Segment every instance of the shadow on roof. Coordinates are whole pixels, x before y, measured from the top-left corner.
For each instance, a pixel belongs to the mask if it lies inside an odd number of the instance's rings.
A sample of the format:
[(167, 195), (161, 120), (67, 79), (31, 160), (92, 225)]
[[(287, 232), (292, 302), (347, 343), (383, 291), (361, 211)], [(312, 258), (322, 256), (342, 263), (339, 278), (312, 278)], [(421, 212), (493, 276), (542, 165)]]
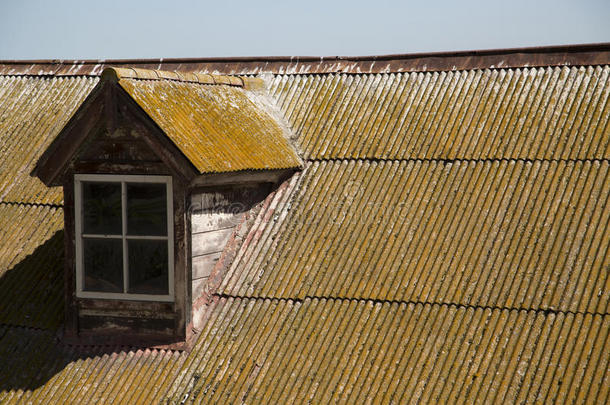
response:
[[(104, 377), (106, 368), (121, 363), (126, 371), (143, 368), (151, 362), (157, 364), (173, 362), (182, 358), (179, 352), (168, 350), (144, 349), (122, 346), (71, 346), (60, 340), (64, 313), (64, 280), (63, 276), (64, 256), (64, 233), (61, 229), (41, 244), (29, 255), (0, 275), (0, 404), (20, 390), (35, 403), (38, 398), (45, 401), (52, 397), (61, 402), (78, 401), (78, 393), (91, 376)], [(25, 237), (21, 229), (11, 233)], [(10, 241), (0, 247), (10, 247)], [(117, 381), (125, 377), (117, 374)], [(63, 401), (64, 396), (71, 399)]]
[(64, 235), (63, 231), (57, 231), (47, 240), (36, 248), (33, 252), (0, 276), (0, 353), (0, 392), (18, 389), (25, 390), (33, 390), (43, 385), (55, 375), (61, 372), (67, 364), (82, 359), (115, 352), (121, 350), (113, 347), (70, 347), (60, 342), (57, 333), (63, 321), (64, 313), (64, 302), (63, 295)]
[[(48, 330), (55, 330), (62, 324), (64, 315), (63, 283), (64, 247), (64, 234), (61, 230), (55, 232), (51, 237), (35, 248), (33, 252), (5, 272), (0, 274), (0, 325), (7, 325)], [(5, 247), (20, 250), (21, 246), (15, 246), (8, 241)], [(12, 232), (16, 235), (26, 231), (26, 229)], [(20, 239), (28, 236), (19, 235)], [(20, 252), (14, 252), (15, 257)]]

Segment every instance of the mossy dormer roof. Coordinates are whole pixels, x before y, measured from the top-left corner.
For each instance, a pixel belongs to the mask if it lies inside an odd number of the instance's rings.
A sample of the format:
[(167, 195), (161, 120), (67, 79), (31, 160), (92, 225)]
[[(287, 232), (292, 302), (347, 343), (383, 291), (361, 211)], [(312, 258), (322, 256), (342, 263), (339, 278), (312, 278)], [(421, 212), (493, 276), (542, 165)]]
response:
[[(113, 88), (129, 97), (166, 136), (194, 169), (195, 174), (222, 173), (249, 170), (265, 170), (299, 168), (301, 161), (296, 151), (289, 143), (289, 130), (276, 119), (270, 107), (259, 101), (265, 97), (259, 93), (264, 86), (261, 79), (231, 76), (190, 73), (182, 73), (133, 68), (119, 68), (109, 67), (104, 70), (101, 80), (74, 115), (39, 162), (36, 172), (46, 184), (52, 184), (57, 174), (61, 172), (72, 155), (68, 153), (63, 160), (50, 159), (51, 152), (83, 140), (86, 134), (66, 135), (85, 114), (81, 111), (90, 105), (107, 103), (108, 98), (101, 95), (107, 88)], [(56, 166), (53, 170), (39, 170), (48, 164)], [(70, 145), (70, 150), (77, 151), (75, 145)]]

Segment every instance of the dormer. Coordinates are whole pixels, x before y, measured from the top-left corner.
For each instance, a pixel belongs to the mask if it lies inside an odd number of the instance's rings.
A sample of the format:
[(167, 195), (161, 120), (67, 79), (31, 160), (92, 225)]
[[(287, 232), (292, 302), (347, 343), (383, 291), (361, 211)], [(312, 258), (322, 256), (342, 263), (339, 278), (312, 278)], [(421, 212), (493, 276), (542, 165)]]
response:
[(207, 280), (236, 229), (242, 224), (247, 213), (267, 196), (278, 183), (301, 167), (301, 160), (289, 142), (290, 134), (268, 105), (261, 79), (108, 67), (103, 73), (100, 81), (40, 159), (33, 173), (49, 186), (62, 186), (64, 191), (66, 339), (74, 343), (95, 344), (105, 343), (183, 348), (203, 321), (197, 312), (205, 293)]

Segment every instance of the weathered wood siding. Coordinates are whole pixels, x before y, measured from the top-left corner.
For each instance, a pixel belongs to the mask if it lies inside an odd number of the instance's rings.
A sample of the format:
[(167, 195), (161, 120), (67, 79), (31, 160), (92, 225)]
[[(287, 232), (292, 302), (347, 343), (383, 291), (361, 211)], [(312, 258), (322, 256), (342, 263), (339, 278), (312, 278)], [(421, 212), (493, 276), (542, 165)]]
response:
[(234, 229), (241, 221), (245, 212), (251, 209), (253, 205), (262, 200), (270, 192), (268, 183), (253, 185), (239, 185), (229, 188), (223, 188), (213, 187), (195, 192), (191, 196), (190, 217), (191, 221), (192, 296), (194, 301), (201, 296), (210, 275), (228, 242), (231, 238)]

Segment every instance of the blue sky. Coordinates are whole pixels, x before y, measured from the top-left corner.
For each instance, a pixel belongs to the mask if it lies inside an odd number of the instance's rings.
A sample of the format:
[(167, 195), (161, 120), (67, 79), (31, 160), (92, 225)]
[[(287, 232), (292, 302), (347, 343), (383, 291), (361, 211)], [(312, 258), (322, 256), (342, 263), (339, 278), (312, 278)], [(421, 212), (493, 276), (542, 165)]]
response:
[(326, 56), (426, 52), (603, 42), (610, 42), (610, 0), (537, 0), (387, 1), (383, 0), (361, 1), (241, 1), (122, 1), (108, 0), (93, 2), (70, 0), (0, 0), (2, 5), (0, 19), (0, 59), (81, 59), (298, 55)]

